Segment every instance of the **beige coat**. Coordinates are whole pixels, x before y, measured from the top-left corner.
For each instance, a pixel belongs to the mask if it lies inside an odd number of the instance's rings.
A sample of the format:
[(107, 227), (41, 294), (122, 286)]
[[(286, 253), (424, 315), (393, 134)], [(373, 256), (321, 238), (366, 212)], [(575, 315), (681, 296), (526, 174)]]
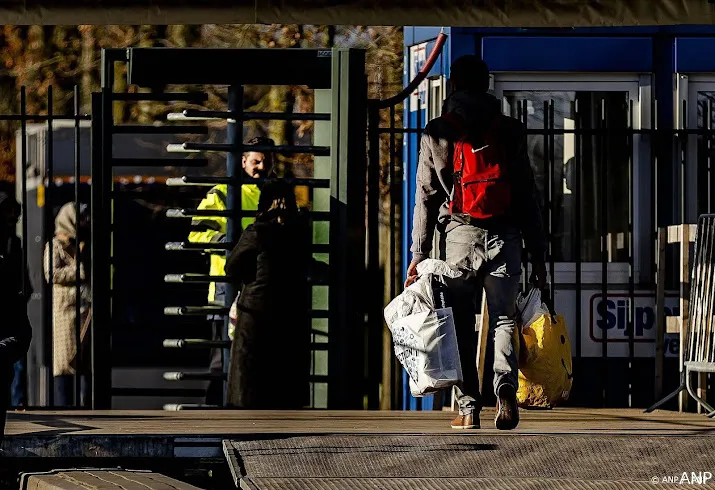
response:
[[(52, 257), (53, 313), (53, 376), (76, 374), (73, 362), (76, 355), (76, 263), (75, 258), (77, 254), (74, 238), (76, 237), (76, 215), (73, 202), (62, 207), (57, 217), (55, 235), (51, 243), (46, 245), (44, 257), (45, 279), (50, 283), (49, 270), (50, 257)], [(87, 319), (90, 308), (90, 292), (89, 279), (86, 277), (84, 267), (80, 265), (81, 322), (82, 326)]]

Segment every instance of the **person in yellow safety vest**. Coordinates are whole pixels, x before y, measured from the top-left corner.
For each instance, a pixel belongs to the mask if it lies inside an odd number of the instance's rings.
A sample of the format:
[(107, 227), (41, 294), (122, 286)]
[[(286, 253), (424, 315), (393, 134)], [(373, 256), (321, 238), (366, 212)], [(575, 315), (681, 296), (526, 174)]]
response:
[[(218, 243), (225, 242), (227, 230), (227, 218), (223, 216), (193, 218), (189, 241), (197, 243)], [(273, 154), (249, 151), (242, 155), (242, 165), (244, 177), (256, 179), (269, 177), (273, 170)], [(225, 211), (227, 207), (227, 199), (228, 185), (220, 184), (212, 188), (198, 206), (199, 210)], [(253, 184), (243, 184), (241, 191), (241, 209), (247, 211), (257, 211), (260, 195), (260, 186)], [(221, 405), (224, 385), (220, 379), (210, 381), (207, 391), (206, 405)], [(225, 306), (226, 284), (212, 282), (209, 286), (208, 299), (210, 305)], [(222, 251), (211, 255), (209, 274), (213, 276), (225, 276), (226, 253)], [(216, 373), (223, 372), (223, 356), (222, 349), (211, 349), (210, 371)], [(223, 340), (223, 318), (218, 315), (210, 315), (209, 318), (212, 322), (212, 339)], [(262, 137), (257, 137), (248, 141), (245, 145), (276, 146), (272, 139)], [(253, 216), (241, 218), (241, 231), (255, 221)]]

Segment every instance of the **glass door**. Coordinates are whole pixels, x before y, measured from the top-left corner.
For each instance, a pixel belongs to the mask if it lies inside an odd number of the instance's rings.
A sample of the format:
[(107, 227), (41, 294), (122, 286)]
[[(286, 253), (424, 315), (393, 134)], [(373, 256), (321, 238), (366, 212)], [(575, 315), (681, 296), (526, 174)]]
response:
[[(643, 195), (637, 198), (634, 184), (639, 177), (638, 154), (638, 136), (630, 132), (628, 128), (640, 128), (639, 84), (637, 77), (611, 78), (590, 75), (582, 77), (563, 75), (496, 75), (494, 95), (502, 101), (504, 113), (523, 121), (528, 129), (528, 152), (542, 201), (545, 222), (551, 233), (555, 283), (565, 284), (575, 282), (575, 263), (581, 262), (582, 282), (594, 284), (602, 282), (601, 267), (602, 234), (605, 226), (607, 240), (609, 284), (629, 282), (628, 266), (631, 250), (629, 240), (634, 240), (634, 254), (638, 255), (639, 235), (629, 233), (632, 220), (639, 220), (638, 199), (648, 202)], [(634, 231), (640, 227), (634, 222)], [(639, 260), (634, 257), (637, 269)]]

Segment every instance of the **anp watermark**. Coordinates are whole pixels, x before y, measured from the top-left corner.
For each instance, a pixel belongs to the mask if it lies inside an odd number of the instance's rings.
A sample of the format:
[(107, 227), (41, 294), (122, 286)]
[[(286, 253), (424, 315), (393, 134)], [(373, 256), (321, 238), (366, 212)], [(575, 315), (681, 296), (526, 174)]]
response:
[(680, 475), (666, 476), (654, 476), (650, 479), (651, 483), (656, 484), (665, 483), (687, 485), (699, 485), (706, 484), (713, 479), (713, 474), (707, 470), (702, 472), (684, 472)]

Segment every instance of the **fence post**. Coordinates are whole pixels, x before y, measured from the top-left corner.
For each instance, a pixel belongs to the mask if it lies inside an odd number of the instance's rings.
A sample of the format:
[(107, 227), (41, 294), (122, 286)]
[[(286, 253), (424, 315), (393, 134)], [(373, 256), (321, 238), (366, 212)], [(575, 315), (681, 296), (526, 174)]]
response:
[[(690, 226), (683, 223), (680, 227), (679, 239), (680, 237), (680, 256), (681, 260), (680, 269), (680, 313), (681, 317), (679, 347), (679, 367), (682, 373), (684, 369), (685, 353), (685, 347), (687, 340), (687, 335), (689, 324), (690, 288), (689, 260), (690, 236)], [(683, 391), (679, 394), (679, 411), (686, 411), (688, 406), (688, 396), (687, 392)]]
[(656, 330), (655, 377), (655, 399), (658, 400), (662, 397), (663, 389), (664, 340), (666, 319), (665, 312), (665, 261), (667, 241), (667, 228), (659, 228), (657, 234), (657, 241), (658, 253), (656, 265), (656, 313), (657, 317)]

